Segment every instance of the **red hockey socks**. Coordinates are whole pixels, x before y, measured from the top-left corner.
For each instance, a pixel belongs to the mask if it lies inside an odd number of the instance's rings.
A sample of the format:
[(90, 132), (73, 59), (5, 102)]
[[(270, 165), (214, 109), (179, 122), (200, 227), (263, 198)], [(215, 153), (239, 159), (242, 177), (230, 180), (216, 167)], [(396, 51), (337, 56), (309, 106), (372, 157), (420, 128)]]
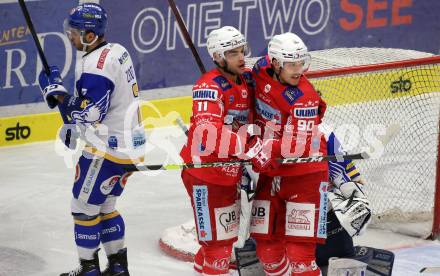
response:
[(218, 275), (229, 276), (229, 267), (232, 249), (232, 245), (227, 246), (203, 246), (204, 256), (203, 271), (203, 275)]
[(274, 241), (257, 240), (257, 244), (256, 253), (260, 261), (263, 265), (266, 275), (273, 276), (282, 276), (289, 275), (289, 261), (285, 253), (285, 249), (282, 243)]
[(194, 270), (199, 273), (202, 274), (203, 265), (204, 261), (204, 250), (201, 246), (195, 255), (194, 260)]
[(286, 242), (286, 253), (290, 263), (291, 276), (320, 276), (320, 270), (316, 263), (316, 258), (315, 254), (316, 244), (314, 243), (300, 243)]

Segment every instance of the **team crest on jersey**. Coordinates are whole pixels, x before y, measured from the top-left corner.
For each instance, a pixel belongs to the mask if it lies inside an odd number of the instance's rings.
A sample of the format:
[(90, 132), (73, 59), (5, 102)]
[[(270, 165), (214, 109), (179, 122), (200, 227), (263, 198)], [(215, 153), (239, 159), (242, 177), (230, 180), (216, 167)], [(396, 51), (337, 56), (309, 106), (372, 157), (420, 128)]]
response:
[(221, 76), (218, 76), (213, 79), (219, 86), (222, 90), (223, 91), (225, 91), (231, 88), (232, 88), (232, 86), (225, 77)]
[(195, 89), (197, 90), (193, 90), (193, 100), (203, 100), (216, 101), (218, 97), (218, 91), (214, 89)]
[(89, 123), (100, 122), (107, 112), (108, 107), (109, 103), (110, 93), (110, 89), (101, 99), (94, 104), (92, 103), (88, 104), (80, 111), (72, 111), (71, 116), (72, 114), (72, 119), (73, 119), (78, 123)]
[(247, 90), (243, 89), (241, 91), (242, 98), (247, 98), (248, 94)]
[(293, 105), (296, 101), (299, 98), (305, 94), (297, 87), (288, 86), (282, 93), (282, 95), (287, 102), (291, 105)]

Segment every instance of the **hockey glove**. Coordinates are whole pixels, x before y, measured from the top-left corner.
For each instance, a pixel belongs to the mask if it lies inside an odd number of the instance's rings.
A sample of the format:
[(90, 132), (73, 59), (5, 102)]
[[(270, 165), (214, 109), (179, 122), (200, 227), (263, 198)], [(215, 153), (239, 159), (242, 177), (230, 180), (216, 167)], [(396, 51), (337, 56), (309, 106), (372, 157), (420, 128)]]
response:
[(58, 104), (57, 95), (68, 95), (67, 91), (63, 85), (63, 83), (58, 66), (51, 66), (49, 69), (49, 75), (46, 74), (45, 70), (42, 70), (39, 75), (39, 84), (43, 97), (45, 101), (51, 109), (55, 108)]
[(247, 142), (246, 144), (244, 156), (246, 157), (244, 158), (250, 159), (254, 158), (263, 148), (263, 143), (261, 139), (257, 136), (252, 136)]
[(271, 139), (263, 142), (262, 147), (262, 148), (251, 160), (253, 167), (254, 171), (259, 173), (264, 172), (262, 173), (267, 172), (271, 170), (277, 169), (280, 165), (275, 158), (273, 158), (271, 153), (272, 147)]
[(346, 231), (352, 236), (360, 235), (364, 232), (371, 220), (371, 210), (369, 201), (366, 197), (362, 190), (360, 183), (348, 182), (340, 186), (341, 190), (337, 189), (334, 191), (328, 193), (329, 199), (337, 218)]
[(363, 184), (356, 182), (345, 182), (340, 185), (338, 189), (340, 191), (338, 191), (343, 197), (347, 199), (352, 197), (360, 199), (367, 199), (366, 195), (363, 190)]

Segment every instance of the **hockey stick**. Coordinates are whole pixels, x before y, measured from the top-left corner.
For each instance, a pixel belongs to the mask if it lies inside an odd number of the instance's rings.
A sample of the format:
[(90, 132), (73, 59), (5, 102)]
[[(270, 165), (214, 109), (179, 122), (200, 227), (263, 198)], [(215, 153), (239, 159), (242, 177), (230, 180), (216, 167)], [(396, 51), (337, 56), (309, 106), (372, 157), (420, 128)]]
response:
[[(128, 165), (124, 168), (128, 171), (141, 171), (164, 170), (187, 169), (190, 168), (203, 168), (222, 167), (238, 165), (252, 165), (251, 161), (245, 160), (236, 160), (234, 161), (215, 162), (199, 163), (191, 163), (171, 164), (149, 165)], [(337, 161), (347, 159), (356, 160), (367, 159), (371, 156), (366, 152), (362, 152), (357, 154), (337, 155), (322, 156), (300, 157), (292, 157), (281, 159), (276, 160), (281, 164), (287, 164), (320, 162), (333, 161)]]
[(425, 267), (421, 269), (420, 272), (421, 273), (439, 273), (440, 271), (440, 267)]
[[(233, 161), (216, 162), (198, 163), (165, 164), (155, 165), (138, 165), (132, 164), (125, 167), (126, 171), (143, 171), (166, 170), (174, 170), (188, 168), (200, 168), (221, 167), (239, 165), (251, 165), (251, 161), (245, 160), (235, 160)], [(363, 152), (352, 154), (332, 155), (324, 156), (296, 157), (292, 157), (276, 160), (281, 164), (291, 164), (306, 163), (321, 162), (334, 161), (339, 162), (347, 159), (354, 160), (361, 160), (370, 158), (370, 154), (366, 151)], [(398, 125), (390, 125), (383, 136), (377, 138), (381, 141), (383, 146), (386, 146), (391, 140), (401, 130)]]
[[(19, 4), (21, 8), (23, 14), (32, 36), (40, 58), (41, 59), (44, 70), (47, 75), (50, 73), (50, 69), (46, 58), (43, 50), (40, 43), (28, 10), (25, 4), (24, 0), (19, 0)], [(65, 139), (64, 143), (69, 146), (71, 142), (71, 131), (72, 131), (69, 127), (66, 131)], [(69, 123), (66, 117), (60, 112), (61, 117), (64, 123), (67, 124)]]
[(24, 2), (24, 0), (18, 0), (19, 3), (24, 16), (34, 41), (36, 47), (40, 58), (42, 62), (46, 74), (49, 74), (49, 67), (48, 63), (41, 46), (36, 32), (33, 25), (30, 15)]
[(189, 130), (188, 129), (184, 123), (181, 117), (178, 117), (175, 121), (177, 125), (181, 128), (182, 132), (183, 130), (185, 134), (187, 137), (188, 135)]
[(168, 3), (173, 12), (173, 13), (176, 18), (177, 22), (186, 42), (190, 48), (199, 68), (202, 74), (206, 72), (206, 70), (200, 57), (195, 47), (187, 29), (179, 12), (174, 1), (175, 0), (168, 0)]

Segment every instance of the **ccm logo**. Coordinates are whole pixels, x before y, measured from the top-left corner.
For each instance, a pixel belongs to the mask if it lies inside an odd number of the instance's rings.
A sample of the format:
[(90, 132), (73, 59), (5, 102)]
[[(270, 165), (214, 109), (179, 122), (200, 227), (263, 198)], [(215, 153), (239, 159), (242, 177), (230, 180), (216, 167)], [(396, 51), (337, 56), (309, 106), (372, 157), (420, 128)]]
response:
[(15, 140), (26, 139), (30, 136), (31, 132), (31, 131), (30, 127), (26, 126), (20, 126), (18, 121), (15, 127), (13, 127), (7, 128), (5, 131), (6, 138), (4, 139), (7, 141)]

